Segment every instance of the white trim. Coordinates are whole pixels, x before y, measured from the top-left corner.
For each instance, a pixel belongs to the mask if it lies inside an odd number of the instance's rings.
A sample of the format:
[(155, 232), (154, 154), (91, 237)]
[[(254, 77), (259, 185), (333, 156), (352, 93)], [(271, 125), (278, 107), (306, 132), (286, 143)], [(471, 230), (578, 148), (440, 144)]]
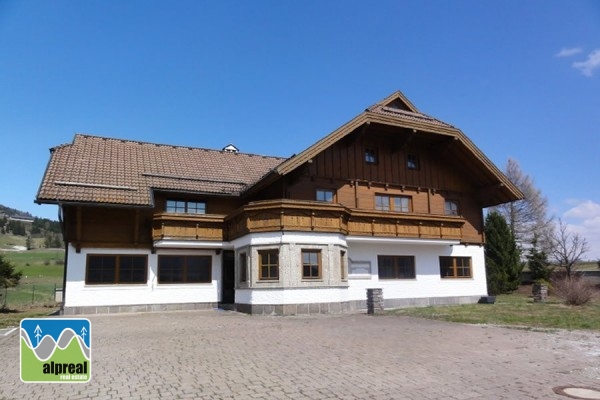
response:
[(233, 249), (233, 245), (229, 242), (207, 241), (197, 241), (175, 240), (164, 239), (154, 242), (154, 248), (166, 248), (189, 249)]
[(440, 246), (441, 245), (446, 245), (451, 246), (460, 244), (459, 240), (426, 239), (417, 239), (395, 238), (387, 238), (355, 236), (347, 236), (346, 239), (347, 242), (361, 243), (402, 244), (430, 245)]

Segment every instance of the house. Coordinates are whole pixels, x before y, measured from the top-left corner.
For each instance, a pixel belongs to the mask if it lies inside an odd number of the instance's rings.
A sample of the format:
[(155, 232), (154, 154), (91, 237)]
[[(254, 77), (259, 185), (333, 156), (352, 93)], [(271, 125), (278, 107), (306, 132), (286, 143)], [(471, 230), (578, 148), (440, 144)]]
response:
[(216, 150), (147, 143), (77, 134), (72, 143), (54, 147), (35, 202), (59, 205), (67, 248), (64, 307), (65, 314), (210, 308), (227, 304), (242, 312), (262, 314), (292, 314), (340, 312), (365, 308), (367, 288), (382, 288), (386, 307), (475, 302), (487, 294), (483, 248), (484, 234), (483, 208), (520, 199), (523, 195), (459, 129), (422, 113), (399, 91), (374, 105), (300, 153), (287, 159), (242, 153), (234, 146)]

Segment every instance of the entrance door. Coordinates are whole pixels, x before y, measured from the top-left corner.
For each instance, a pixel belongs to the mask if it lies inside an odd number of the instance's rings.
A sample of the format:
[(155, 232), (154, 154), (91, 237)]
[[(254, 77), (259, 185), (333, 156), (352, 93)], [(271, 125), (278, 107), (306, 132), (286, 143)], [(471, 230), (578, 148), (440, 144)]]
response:
[(235, 255), (234, 251), (229, 250), (225, 250), (222, 254), (222, 293), (221, 304), (235, 304)]

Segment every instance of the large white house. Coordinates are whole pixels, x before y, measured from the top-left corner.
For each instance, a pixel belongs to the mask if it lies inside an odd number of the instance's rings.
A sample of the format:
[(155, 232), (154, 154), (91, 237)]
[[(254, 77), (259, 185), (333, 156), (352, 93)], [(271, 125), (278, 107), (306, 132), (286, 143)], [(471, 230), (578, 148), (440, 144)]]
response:
[(420, 112), (398, 91), (374, 105), (300, 153), (287, 159), (238, 152), (233, 145), (219, 151), (76, 134), (72, 143), (51, 148), (51, 157), (35, 201), (59, 206), (67, 248), (64, 301), (64, 314), (208, 308), (225, 305), (243, 312), (279, 315), (340, 312), (365, 308), (367, 288), (382, 288), (385, 307), (475, 302), (487, 294), (483, 248), (483, 208), (520, 199), (522, 194), (459, 129)]

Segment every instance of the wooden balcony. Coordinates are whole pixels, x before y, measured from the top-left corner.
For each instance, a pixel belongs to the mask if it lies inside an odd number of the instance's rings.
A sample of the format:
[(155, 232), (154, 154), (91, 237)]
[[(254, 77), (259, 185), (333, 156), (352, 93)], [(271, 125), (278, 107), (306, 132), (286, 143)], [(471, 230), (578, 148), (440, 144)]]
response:
[(155, 214), (153, 218), (152, 235), (154, 241), (163, 239), (186, 240), (199, 240), (220, 241), (227, 240), (224, 230), (225, 224), (224, 222), (225, 216), (218, 215), (180, 214), (163, 213), (159, 214)]
[(462, 218), (453, 216), (421, 214), (395, 213), (349, 209), (340, 205), (308, 201), (278, 200), (255, 202), (241, 208), (238, 212), (227, 218), (229, 240), (234, 239), (248, 233), (275, 231), (304, 231), (338, 233), (346, 235), (389, 237), (443, 239), (462, 240), (462, 227), (466, 221)]
[(153, 217), (153, 240), (171, 239), (178, 240), (193, 240), (226, 241), (235, 239), (249, 233), (284, 231), (293, 231), (339, 233), (345, 235), (383, 237), (418, 238), (456, 240), (462, 240), (462, 230), (465, 220), (461, 217), (438, 215), (403, 213), (395, 213), (350, 209), (340, 205), (311, 201), (275, 200), (249, 203), (229, 216), (217, 215), (197, 215), (160, 213)]

